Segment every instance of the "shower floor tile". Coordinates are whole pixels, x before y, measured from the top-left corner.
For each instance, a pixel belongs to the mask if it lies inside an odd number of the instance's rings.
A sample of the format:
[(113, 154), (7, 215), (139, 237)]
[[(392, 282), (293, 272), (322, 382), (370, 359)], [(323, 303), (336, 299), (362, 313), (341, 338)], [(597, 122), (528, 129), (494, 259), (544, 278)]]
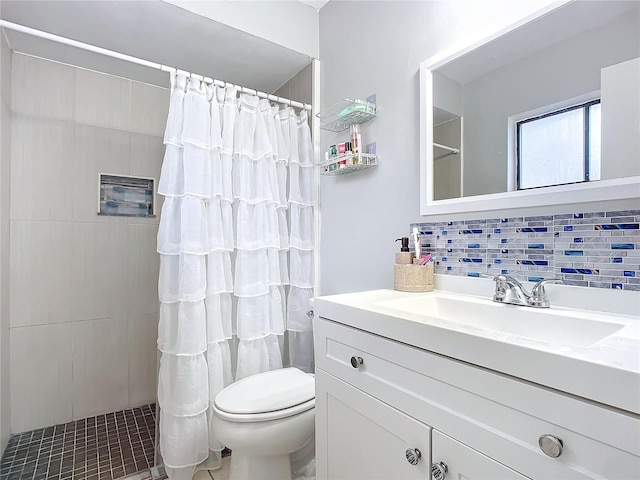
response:
[(155, 422), (155, 403), (144, 406), (106, 414), (18, 434), (12, 435), (0, 463), (0, 480), (111, 480), (134, 474), (150, 468), (154, 460)]

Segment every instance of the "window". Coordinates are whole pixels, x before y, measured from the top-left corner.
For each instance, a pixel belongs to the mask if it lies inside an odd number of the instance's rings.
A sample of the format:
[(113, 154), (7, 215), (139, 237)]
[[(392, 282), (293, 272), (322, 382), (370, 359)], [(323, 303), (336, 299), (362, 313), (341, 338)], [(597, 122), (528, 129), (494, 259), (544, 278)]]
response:
[(540, 187), (598, 180), (600, 175), (600, 99), (584, 103), (523, 120), (516, 123), (517, 141), (517, 189), (521, 190)]
[(153, 192), (154, 184), (154, 180), (148, 178), (121, 176), (100, 174), (99, 215), (135, 216), (154, 217), (154, 196)]

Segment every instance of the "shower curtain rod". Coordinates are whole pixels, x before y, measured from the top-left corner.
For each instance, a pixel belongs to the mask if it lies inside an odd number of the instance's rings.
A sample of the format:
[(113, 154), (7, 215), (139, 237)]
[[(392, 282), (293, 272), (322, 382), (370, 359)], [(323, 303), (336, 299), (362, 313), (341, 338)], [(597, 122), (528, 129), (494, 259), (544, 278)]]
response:
[(35, 29), (11, 22), (0, 19), (0, 27), (16, 31), (56, 42), (118, 59), (170, 73), (181, 73), (204, 82), (222, 87), (236, 87), (239, 91), (272, 101), (311, 111), (312, 106), (257, 90), (192, 73), (172, 67), (142, 59), (110, 50), (81, 42)]

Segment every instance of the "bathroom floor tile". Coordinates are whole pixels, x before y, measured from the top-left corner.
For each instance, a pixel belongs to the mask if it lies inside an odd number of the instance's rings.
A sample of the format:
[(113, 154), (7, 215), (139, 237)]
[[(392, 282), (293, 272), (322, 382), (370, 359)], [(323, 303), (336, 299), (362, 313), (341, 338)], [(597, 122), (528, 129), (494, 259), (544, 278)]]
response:
[(197, 472), (196, 472), (192, 480), (212, 480), (212, 478), (213, 478), (208, 470), (201, 470)]
[(223, 455), (221, 469), (211, 471), (207, 470), (201, 470), (196, 472), (192, 480), (228, 480), (229, 478), (230, 454), (230, 450), (225, 449), (222, 454)]
[(222, 465), (220, 469), (210, 472), (214, 480), (228, 480), (229, 478), (230, 456), (227, 456), (222, 458)]
[(0, 462), (0, 480), (25, 480), (48, 479), (71, 480), (111, 480), (129, 476), (147, 470), (154, 464), (155, 422), (155, 403), (139, 407), (97, 416), (27, 432), (12, 435)]

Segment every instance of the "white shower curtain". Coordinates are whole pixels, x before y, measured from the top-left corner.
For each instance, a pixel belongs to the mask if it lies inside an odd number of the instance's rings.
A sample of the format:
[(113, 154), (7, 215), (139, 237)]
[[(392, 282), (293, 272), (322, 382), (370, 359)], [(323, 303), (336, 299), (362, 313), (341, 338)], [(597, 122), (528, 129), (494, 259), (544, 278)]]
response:
[(289, 364), (310, 372), (314, 369), (311, 320), (307, 314), (314, 284), (313, 247), (314, 172), (311, 139), (306, 110), (297, 117), (291, 108), (280, 109), (255, 96), (239, 95), (236, 88), (217, 88), (180, 74), (172, 76), (170, 106), (164, 141), (166, 148), (158, 190), (164, 198), (158, 235), (160, 311), (158, 345), (161, 354), (158, 385), (158, 402), (160, 409), (160, 450), (167, 473), (172, 480), (190, 480), (196, 468), (218, 468), (222, 448), (210, 426), (211, 406), (217, 393), (236, 379), (282, 367), (283, 334), (288, 330)]

